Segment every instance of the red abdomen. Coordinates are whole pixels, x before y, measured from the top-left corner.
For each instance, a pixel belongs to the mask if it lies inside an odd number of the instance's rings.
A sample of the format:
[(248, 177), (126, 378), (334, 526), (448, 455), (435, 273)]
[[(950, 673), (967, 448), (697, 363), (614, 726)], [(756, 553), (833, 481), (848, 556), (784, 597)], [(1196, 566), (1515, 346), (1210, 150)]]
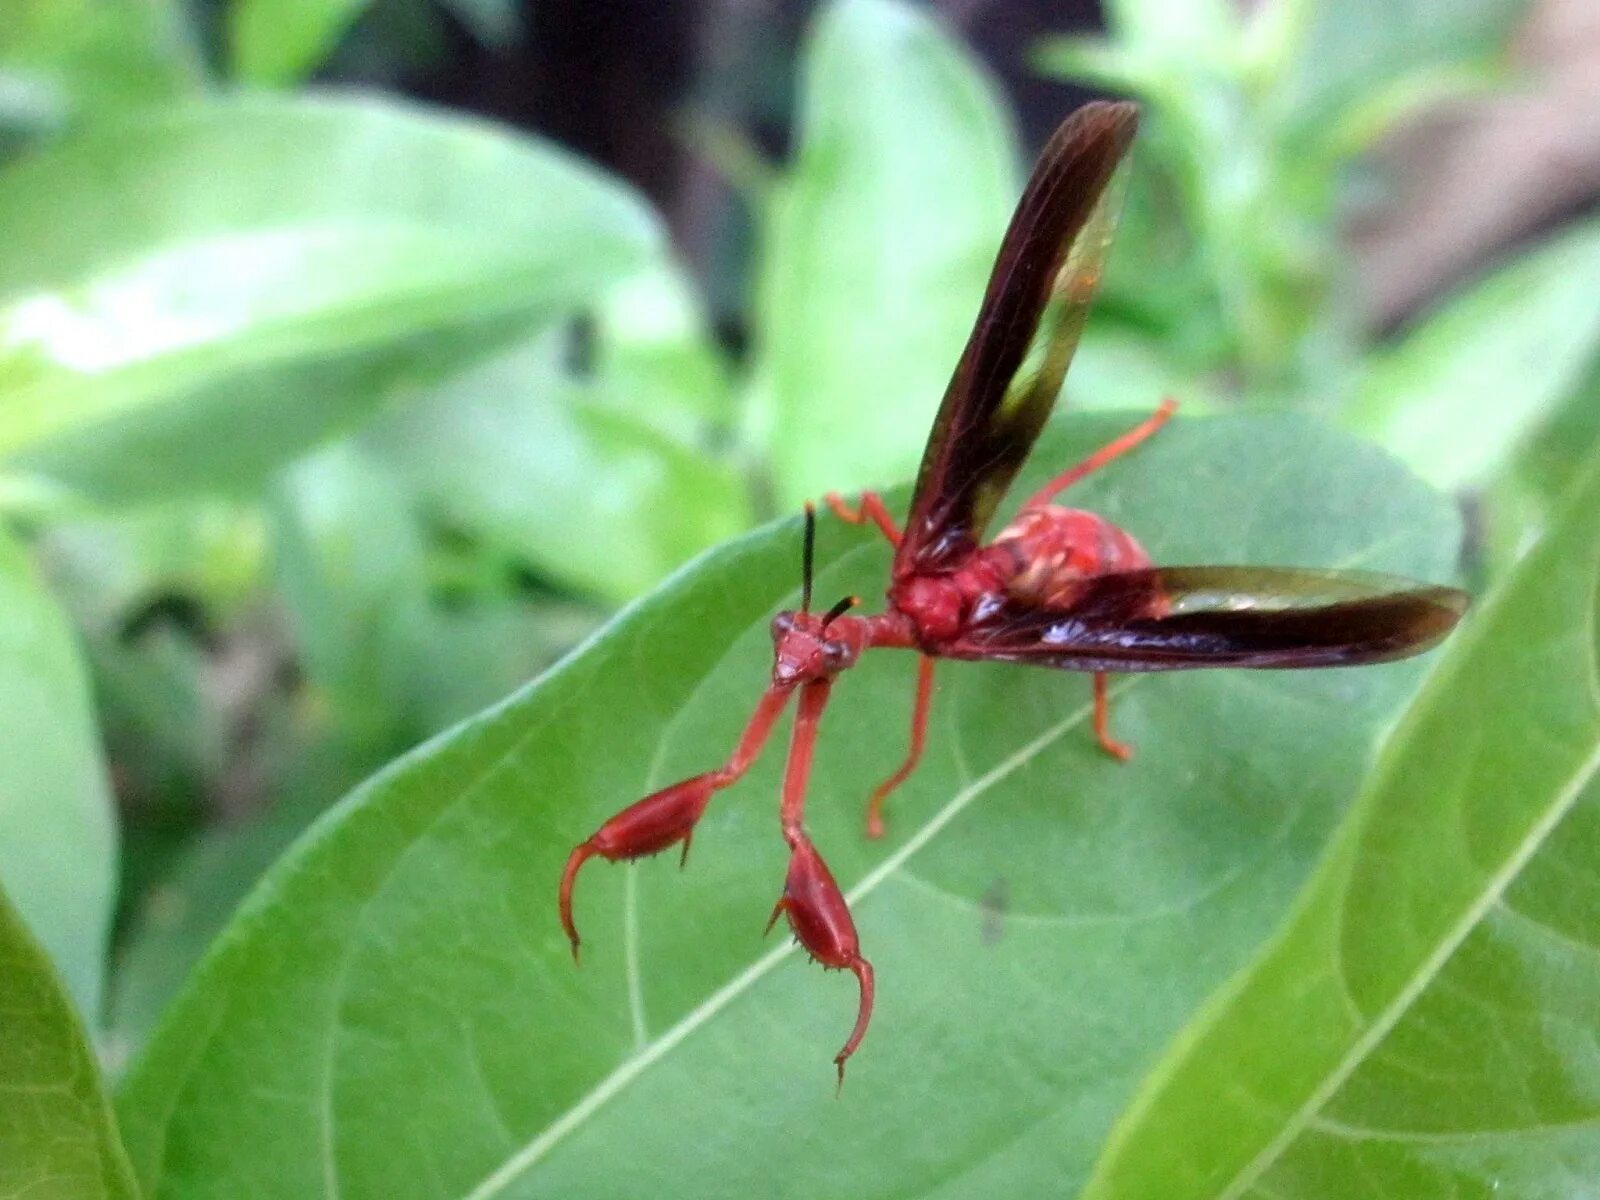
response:
[(1006, 595), (1045, 607), (1064, 607), (1070, 604), (1084, 579), (1113, 572), (1139, 570), (1152, 565), (1149, 556), (1131, 535), (1100, 516), (1086, 511), (1050, 506), (1024, 511), (981, 552), (1001, 577)]

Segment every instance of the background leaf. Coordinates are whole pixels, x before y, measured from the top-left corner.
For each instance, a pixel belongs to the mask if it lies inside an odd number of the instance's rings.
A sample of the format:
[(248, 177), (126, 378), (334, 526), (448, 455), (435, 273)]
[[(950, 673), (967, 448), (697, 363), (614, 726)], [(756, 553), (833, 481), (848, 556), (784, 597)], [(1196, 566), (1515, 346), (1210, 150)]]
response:
[(395, 699), (404, 689), (402, 673), (408, 666), (395, 651), (412, 640), (425, 617), (426, 583), (423, 540), (407, 496), (394, 479), (357, 446), (347, 442), (327, 448), (286, 470), (272, 496), (279, 586), (290, 613), (301, 663), (320, 696), (350, 736), (381, 740), (391, 733), (386, 727), (397, 714)]
[(55, 127), (77, 117), (170, 99), (199, 89), (202, 67), (174, 0), (7, 0), (0, 36), (0, 122), (27, 129)]
[(923, 423), (929, 397), (941, 394), (973, 320), (1017, 188), (1010, 131), (989, 80), (963, 50), (917, 10), (879, 0), (852, 0), (826, 8), (811, 37), (802, 84), (799, 149), (768, 214), (756, 371), (756, 442), (770, 448), (779, 502), (792, 508), (826, 490), (883, 484), (912, 474), (920, 446), (906, 431)]
[[(582, 381), (565, 370), (561, 338), (544, 338), (517, 348), (393, 415), (372, 432), (371, 441), (400, 477), (439, 518), (515, 553), (541, 572), (590, 595), (619, 601), (646, 589), (696, 552), (749, 526), (749, 508), (742, 481), (734, 471), (657, 427), (671, 424), (682, 384), (653, 372), (643, 379), (637, 358), (625, 351), (619, 375)], [(657, 360), (670, 376), (680, 363)], [(634, 413), (651, 412), (648, 422)]]
[(45, 955), (0, 891), (0, 1009), (5, 1033), (0, 1039), (0, 1194), (44, 1200), (135, 1200), (138, 1194), (85, 1034)]
[(1530, 6), (1527, 0), (1460, 0), (1446, 5), (1426, 0), (1305, 0), (1284, 6), (1300, 17), (1301, 30), (1293, 49), (1293, 62), (1285, 74), (1283, 104), (1300, 134), (1313, 136), (1406, 81), (1500, 59), (1515, 28)]
[(1481, 484), (1503, 466), (1570, 395), (1600, 352), (1600, 295), (1591, 284), (1600, 274), (1600, 220), (1577, 227), (1476, 283), (1410, 332), (1398, 346), (1374, 361), (1347, 419), (1351, 427), (1380, 441), (1430, 481), (1443, 488)]
[[(1160, 1045), (1269, 932), (1352, 790), (1376, 733), (1413, 685), (1417, 664), (1328, 673), (1207, 673), (1121, 684), (1114, 724), (1140, 751), (1126, 769), (1100, 755), (1085, 729), (1088, 689), (1083, 677), (981, 664), (943, 667), (928, 761), (896, 801), (886, 842), (862, 839), (862, 799), (900, 755), (913, 661), (880, 655), (842, 683), (820, 752), (810, 826), (856, 903), (881, 984), (878, 1020), (837, 1103), (828, 1059), (847, 1027), (854, 993), (757, 936), (781, 881), (784, 858), (771, 805), (782, 754), (773, 752), (709, 813), (687, 875), (663, 859), (632, 870), (594, 869), (579, 891), (586, 965), (575, 971), (554, 915), (554, 884), (569, 847), (624, 802), (725, 756), (770, 666), (769, 615), (795, 598), (799, 526), (792, 521), (712, 552), (531, 688), (383, 772), (316, 827), (253, 895), (128, 1077), (121, 1104), (141, 1178), (155, 1197), (224, 1197), (248, 1182), (261, 1196), (566, 1196), (659, 1194), (666, 1179), (694, 1196), (1057, 1193), (1083, 1173), (1121, 1104)], [(1082, 489), (1079, 500), (1133, 529), (1162, 561), (1233, 560), (1362, 566), (1436, 577), (1448, 569), (1457, 533), (1450, 509), (1379, 454), (1300, 420), (1235, 418), (1181, 423)], [(822, 543), (819, 597), (880, 590), (889, 554), (878, 538), (829, 522)], [(1079, 421), (1044, 440), (1023, 488), (1127, 426), (1124, 418)], [(903, 1104), (907, 1078), (941, 1097), (937, 1105)]]
[(1593, 458), (1559, 522), (1465, 629), (1389, 747), (1376, 776), (1287, 927), (1264, 956), (1182, 1040), (1125, 1120), (1085, 1195), (1092, 1197), (1238, 1197), (1582, 1195), (1600, 1166), (1600, 1103), (1592, 1049), (1600, 1035), (1600, 978), (1592, 938), (1600, 910), (1600, 639), (1600, 458)]
[(233, 0), (228, 7), (228, 21), (234, 73), (244, 81), (271, 85), (291, 82), (311, 72), (327, 58), (340, 38), (369, 6), (372, 0)]
[[(287, 457), (366, 416), (385, 397), (435, 381), (593, 298), (656, 251), (655, 219), (630, 193), (549, 145), (475, 123), (374, 101), (253, 98), (190, 107), (95, 128), (0, 175), (0, 222), (9, 232), (0, 254), (0, 454), (105, 499), (142, 497), (176, 489), (246, 487)], [(137, 187), (96, 186), (109, 177)]]
[(7, 536), (0, 536), (0, 878), (32, 930), (54, 959), (81, 1014), (89, 1022), (98, 1022), (109, 924), (115, 886), (116, 828), (86, 679), (73, 634), (60, 608), (41, 584), (25, 551)]
[(1490, 569), (1507, 569), (1549, 523), (1586, 465), (1587, 451), (1600, 444), (1600, 355), (1596, 355), (1583, 379), (1574, 386), (1564, 404), (1520, 450), (1512, 464), (1495, 479), (1486, 494), (1484, 512), (1486, 555)]

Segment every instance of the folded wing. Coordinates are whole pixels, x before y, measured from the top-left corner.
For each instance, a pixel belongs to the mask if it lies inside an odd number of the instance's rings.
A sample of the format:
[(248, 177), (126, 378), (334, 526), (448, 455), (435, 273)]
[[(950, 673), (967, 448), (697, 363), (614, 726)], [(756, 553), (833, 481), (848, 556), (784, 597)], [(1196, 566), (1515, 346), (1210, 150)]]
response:
[(975, 325), (944, 396), (921, 465), (905, 530), (895, 558), (895, 576), (946, 570), (962, 561), (974, 546), (1030, 450), (1057, 397), (1098, 284), (1114, 228), (1120, 188), (1113, 182), (1137, 127), (1137, 106), (1123, 102), (1093, 102), (1078, 109), (1063, 122), (1041, 154), (1004, 238)]
[(998, 659), (1073, 670), (1129, 672), (1228, 667), (1284, 669), (1356, 665), (1402, 658), (1427, 650), (1448, 633), (1465, 610), (1468, 597), (1459, 590), (1380, 575), (1346, 571), (1216, 566), (1155, 568), (1090, 578), (1067, 606), (1047, 609), (1005, 598), (977, 611), (963, 637), (939, 650), (943, 656), (961, 659)]

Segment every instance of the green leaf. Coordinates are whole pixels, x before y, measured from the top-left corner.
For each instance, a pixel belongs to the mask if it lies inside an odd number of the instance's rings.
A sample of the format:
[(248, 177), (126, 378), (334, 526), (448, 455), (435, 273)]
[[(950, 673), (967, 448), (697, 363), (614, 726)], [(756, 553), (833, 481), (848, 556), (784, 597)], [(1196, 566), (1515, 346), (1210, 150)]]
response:
[(317, 440), (362, 420), (383, 398), (435, 381), (595, 296), (654, 254), (660, 237), (655, 219), (632, 194), (552, 146), (469, 121), (371, 100), (250, 97), (182, 108), (88, 131), (0, 175), (0, 438), (0, 455), (109, 499), (196, 488), (244, 487)]
[(56, 963), (80, 1012), (89, 1021), (98, 1022), (109, 923), (115, 888), (116, 828), (83, 665), (65, 615), (39, 580), (24, 549), (0, 533), (0, 878), (25, 920)]
[[(854, 901), (865, 949), (878, 966), (879, 1013), (838, 1101), (830, 1061), (854, 1014), (854, 988), (761, 933), (786, 862), (775, 813), (781, 746), (709, 809), (686, 874), (665, 857), (628, 870), (592, 866), (578, 888), (585, 964), (575, 969), (554, 913), (557, 878), (569, 848), (621, 805), (727, 755), (770, 669), (770, 615), (796, 600), (800, 530), (793, 520), (711, 552), (526, 691), (410, 755), (358, 789), (269, 874), (165, 1019), (120, 1097), (132, 1153), (151, 1196), (454, 1197), (689, 1195), (1051, 1195), (1084, 1174), (1119, 1107), (1160, 1047), (1275, 926), (1358, 780), (1375, 738), (1418, 678), (1416, 663), (1342, 672), (1199, 673), (1119, 682), (1113, 726), (1138, 747), (1130, 767), (1113, 763), (1092, 745), (1084, 677), (996, 664), (942, 665), (926, 763), (893, 803), (889, 838), (870, 843), (861, 834), (864, 794), (901, 756), (914, 664), (911, 655), (875, 654), (840, 683), (819, 750), (809, 826)], [(1263, 417), (1183, 421), (1083, 487), (1077, 499), (1131, 528), (1160, 560), (1337, 563), (1435, 577), (1449, 570), (1458, 535), (1452, 510), (1379, 453), (1301, 420)], [(819, 600), (883, 587), (890, 553), (875, 534), (829, 521), (821, 531)], [(1132, 423), (1122, 415), (1047, 432), (1023, 490)], [(938, 1102), (906, 1104), (908, 1079)]]
[(1515, 29), (1529, 8), (1529, 0), (1455, 0), (1447, 5), (1425, 0), (1300, 0), (1302, 29), (1283, 84), (1282, 107), (1300, 136), (1315, 137), (1403, 79), (1478, 69), (1502, 57)]
[(0, 1013), (4, 1013), (4, 1036), (0, 1038), (0, 1195), (35, 1200), (136, 1200), (138, 1193), (85, 1033), (45, 954), (0, 891)]
[(168, 99), (196, 90), (202, 74), (198, 56), (186, 33), (182, 8), (172, 0), (7, 0), (0, 28), (0, 123), (38, 130), (60, 125), (78, 116), (119, 112), (133, 105)]
[(1559, 411), (1523, 446), (1512, 465), (1493, 482), (1483, 495), (1485, 555), (1491, 573), (1514, 562), (1552, 518), (1590, 458), (1600, 449), (1600, 354), (1595, 356), (1584, 378), (1574, 387)]
[(1155, 57), (1214, 58), (1223, 55), (1239, 36), (1239, 18), (1226, 0), (1107, 0), (1108, 21), (1118, 30), (1120, 36)]
[(1480, 485), (1501, 467), (1571, 393), (1600, 347), (1600, 293), (1592, 284), (1600, 275), (1600, 220), (1576, 228), (1478, 282), (1433, 315), (1372, 366), (1346, 423), (1379, 441), (1441, 488)]
[(311, 701), (346, 742), (387, 756), (502, 698), (592, 631), (597, 622), (594, 611), (567, 601), (514, 599), (508, 564), (476, 545), (467, 564), (484, 595), (458, 585), (452, 595), (439, 581), (447, 568), (431, 563), (411, 498), (365, 444), (346, 442), (317, 453), (288, 470), (272, 493), (278, 586), (289, 611), (299, 658), (313, 689)]
[(1132, 47), (1120, 39), (1113, 41), (1097, 36), (1070, 35), (1044, 39), (1032, 52), (1031, 61), (1041, 73), (1054, 77), (1074, 80), (1102, 88), (1146, 95), (1158, 94), (1172, 102), (1182, 95), (1170, 79), (1163, 85), (1160, 61), (1146, 56), (1143, 47)]
[(1064, 391), (1073, 411), (1110, 409), (1133, 410), (1142, 407), (1154, 408), (1161, 398), (1171, 396), (1179, 399), (1186, 416), (1208, 415), (1224, 406), (1217, 382), (1188, 371), (1149, 339), (1119, 331), (1105, 324), (1085, 335), (1073, 359), (1071, 376)]
[(433, 608), (414, 642), (407, 647), (413, 719), (417, 728), (429, 735), (458, 722), (507, 697), (586, 639), (603, 621), (602, 611), (588, 605), (550, 600), (521, 602), (482, 600), (459, 608)]
[[(653, 427), (677, 401), (676, 379), (632, 374), (634, 390), (616, 388), (609, 379), (577, 380), (564, 368), (562, 341), (548, 336), (504, 356), (402, 410), (374, 430), (372, 441), (400, 476), (440, 517), (524, 558), (530, 564), (572, 588), (619, 602), (643, 591), (699, 550), (748, 527), (750, 520), (742, 483), (731, 467)], [(648, 422), (634, 417), (633, 409), (658, 411)]]
[(326, 60), (345, 33), (370, 4), (372, 0), (234, 0), (228, 10), (228, 24), (234, 73), (243, 81), (271, 85), (291, 83), (312, 72)]
[(714, 342), (689, 280), (672, 264), (664, 260), (620, 282), (605, 295), (595, 311), (593, 376), (598, 385), (598, 400), (640, 422), (685, 442), (703, 435), (707, 427), (726, 425), (733, 415), (727, 364)]
[(423, 542), (405, 492), (392, 477), (357, 446), (347, 442), (327, 448), (288, 469), (271, 494), (278, 589), (288, 608), (300, 661), (343, 730), (360, 741), (385, 742), (395, 734), (399, 716), (397, 700), (404, 683), (395, 649), (409, 640), (421, 622), (427, 597)]
[(844, 0), (827, 8), (808, 45), (803, 66), (800, 151), (775, 196), (763, 252), (756, 395), (761, 406), (752, 438), (771, 455), (780, 503), (793, 506), (828, 489), (882, 484), (911, 474), (919, 447), (906, 431), (924, 427), (971, 327), (1000, 236), (1016, 195), (1011, 133), (990, 80), (953, 40), (915, 9), (885, 0)]
[(1463, 632), (1385, 752), (1381, 765), (1287, 926), (1264, 956), (1182, 1037), (1121, 1125), (1085, 1196), (1185, 1198), (1375, 1196), (1575, 1196), (1590, 1186), (1600, 1160), (1593, 1048), (1600, 1036), (1600, 976), (1593, 942), (1600, 904), (1600, 463), (1597, 455), (1571, 495), (1564, 515)]
[[(1374, 147), (1380, 139), (1413, 114), (1487, 94), (1505, 83), (1504, 73), (1477, 62), (1418, 69), (1396, 77), (1377, 90), (1347, 105), (1337, 121), (1320, 130), (1318, 144), (1308, 148), (1310, 156), (1302, 168), (1304, 174), (1329, 173), (1358, 155)], [(1291, 138), (1291, 143), (1299, 147), (1305, 144)], [(1327, 157), (1318, 162), (1319, 154)]]

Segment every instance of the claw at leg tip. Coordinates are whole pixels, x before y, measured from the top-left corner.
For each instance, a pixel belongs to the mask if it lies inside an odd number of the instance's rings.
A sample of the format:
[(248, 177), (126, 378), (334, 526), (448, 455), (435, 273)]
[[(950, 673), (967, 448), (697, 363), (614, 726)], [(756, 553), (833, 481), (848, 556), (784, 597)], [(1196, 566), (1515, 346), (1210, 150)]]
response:
[(869, 961), (858, 955), (843, 965), (856, 975), (860, 991), (860, 998), (856, 1023), (847, 1041), (834, 1060), (838, 1070), (840, 1088), (842, 1088), (845, 1064), (858, 1048), (870, 1021), (875, 998), (874, 975)]
[(570, 943), (575, 964), (580, 964), (579, 948), (580, 940), (572, 913), (572, 903), (573, 891), (578, 870), (595, 851), (589, 841), (575, 847), (568, 859), (560, 882), (558, 902), (560, 921)]

